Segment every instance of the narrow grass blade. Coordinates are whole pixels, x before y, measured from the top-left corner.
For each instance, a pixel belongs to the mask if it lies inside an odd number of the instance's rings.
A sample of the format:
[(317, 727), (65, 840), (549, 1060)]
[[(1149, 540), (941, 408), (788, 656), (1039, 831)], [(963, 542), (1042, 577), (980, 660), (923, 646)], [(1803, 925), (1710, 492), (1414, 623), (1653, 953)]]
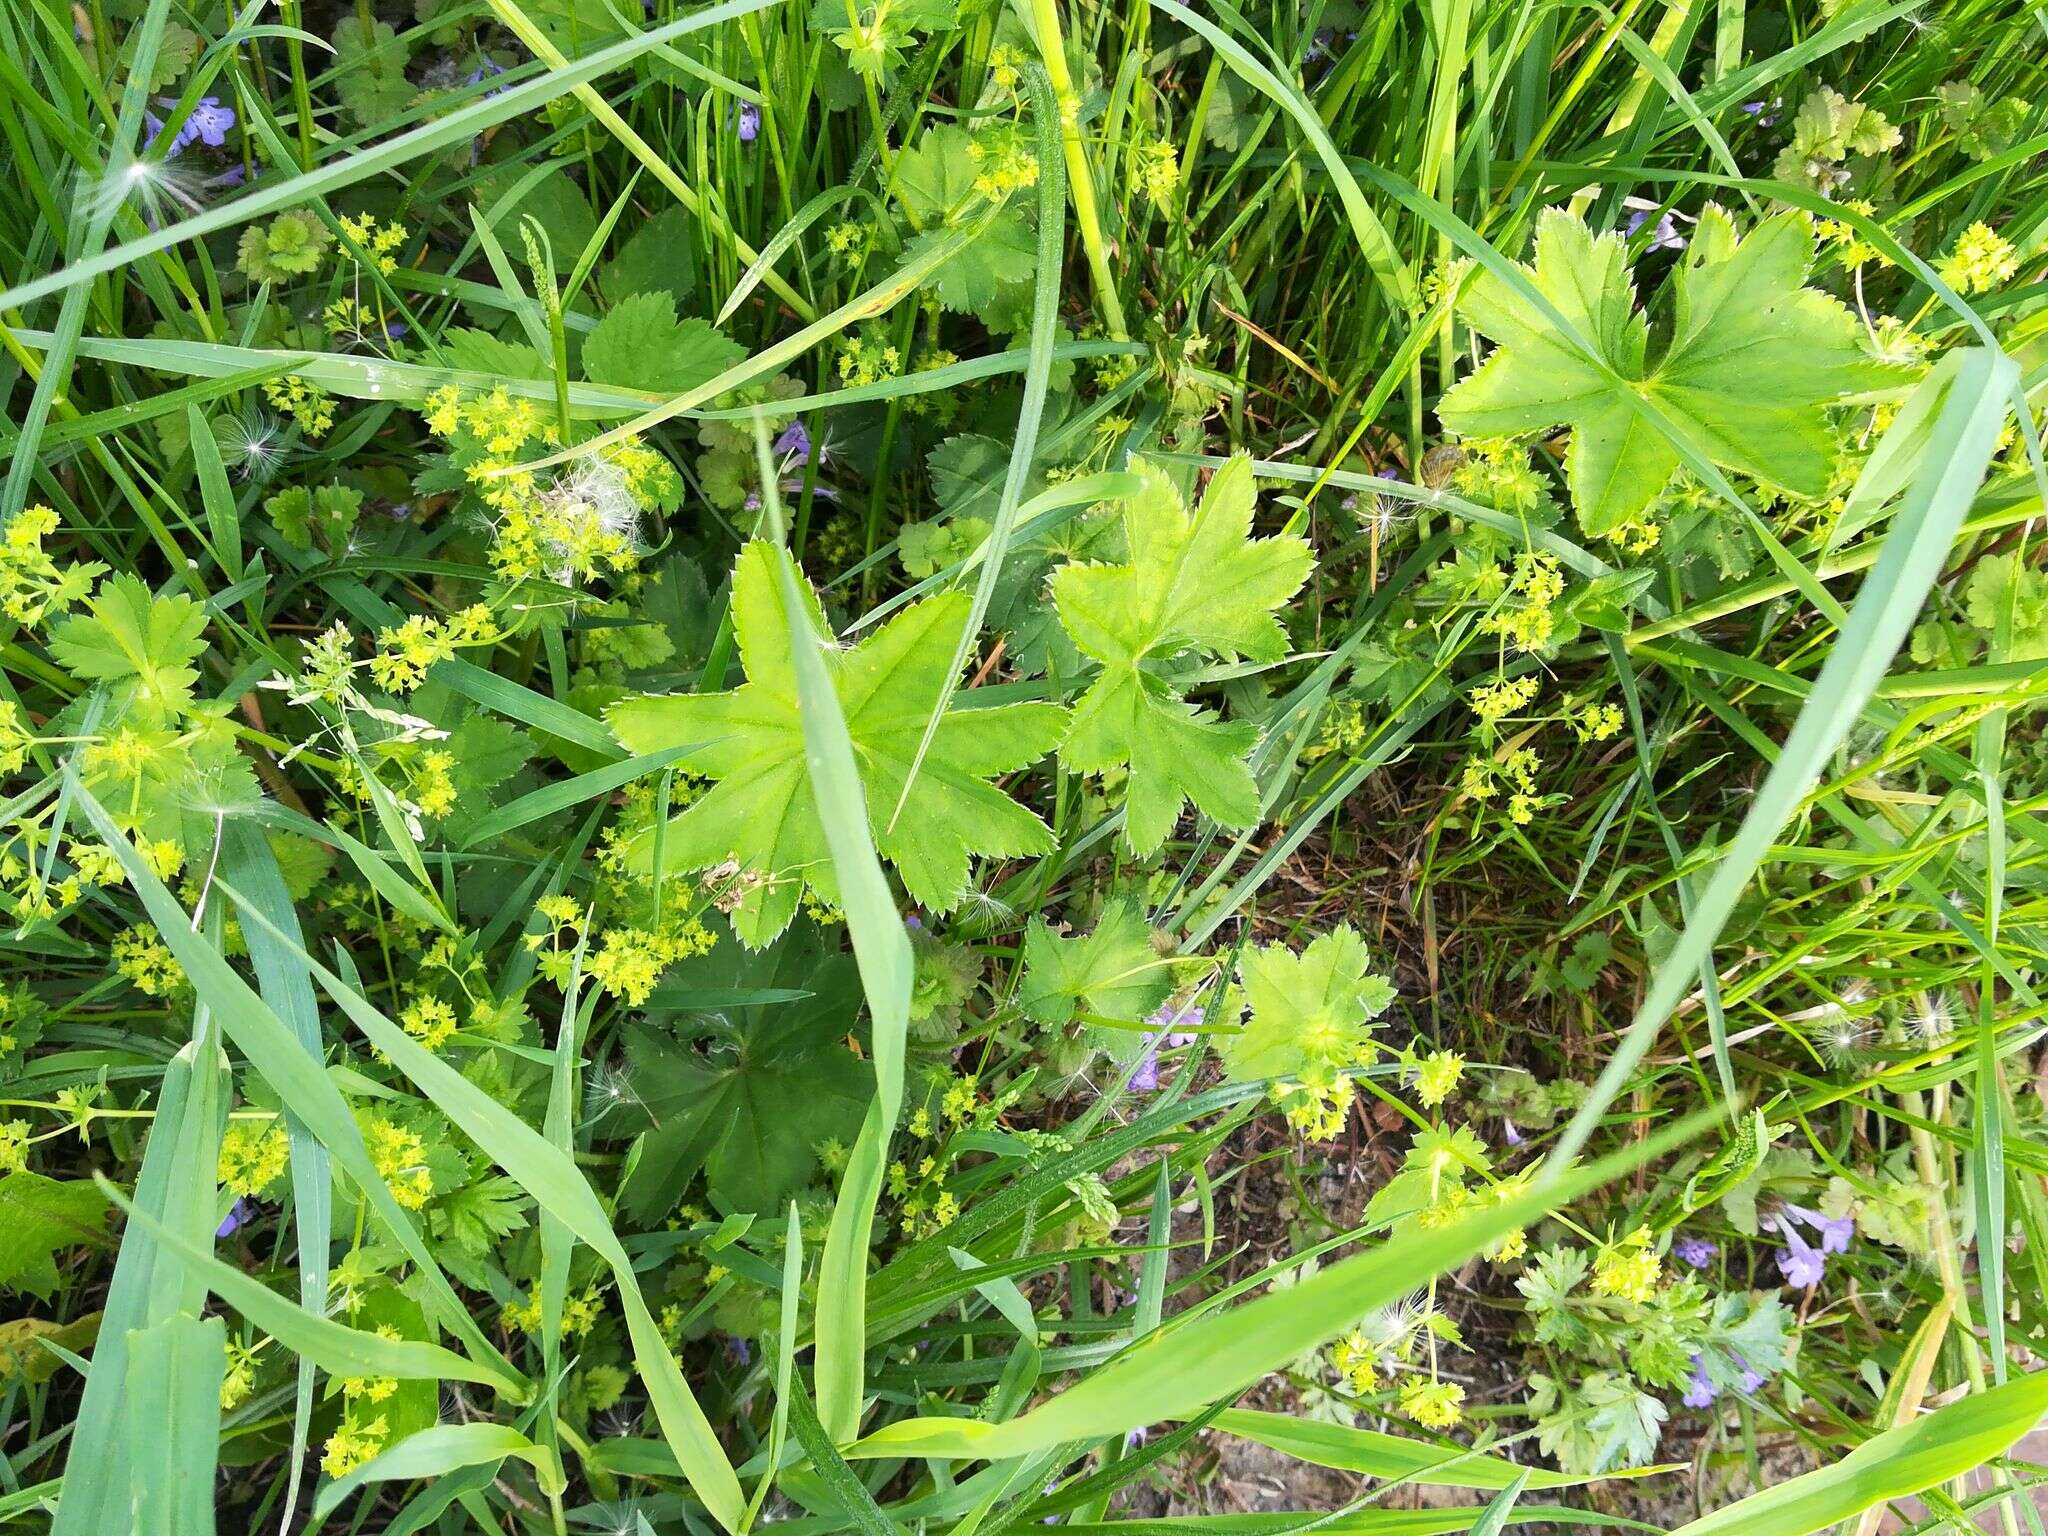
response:
[[(297, 1115), (286, 1115), (300, 1280), (300, 1304), (310, 1311), (323, 1311), (326, 1303), (332, 1220), (331, 1159)], [(307, 970), (264, 931), (244, 934), (260, 995), (292, 1033), (313, 1063), (323, 1062), (324, 1052), (317, 1000)], [(260, 828), (240, 818), (221, 827), (221, 874), (246, 893), (297, 946), (304, 946), (298, 919), (274, 855)], [(314, 1381), (312, 1364), (303, 1360), (298, 1375), (294, 1416), (292, 1468), (284, 1502), (284, 1523), (288, 1526), (296, 1505), (309, 1430)]]
[(2003, 1453), (2048, 1413), (2048, 1370), (1955, 1401), (1905, 1426), (1879, 1434), (1829, 1466), (1744, 1498), (1678, 1528), (1671, 1536), (1806, 1536), (1851, 1518), (1887, 1500), (1905, 1497), (1981, 1467)]
[[(213, 949), (190, 930), (190, 919), (95, 798), (80, 788), (78, 798), (99, 839), (114, 853), (131, 885), (198, 994), (209, 1005), (223, 1030), (288, 1111), (296, 1115), (355, 1183), (419, 1272), (428, 1312), (461, 1342), (473, 1361), (512, 1381), (522, 1380), (478, 1328), (425, 1243), (412, 1216), (397, 1204), (371, 1159), (353, 1114), (333, 1081), (271, 1009)], [(246, 921), (266, 922), (255, 905), (241, 897)]]
[(510, 1426), (484, 1422), (439, 1425), (413, 1433), (346, 1476), (322, 1487), (313, 1509), (314, 1521), (323, 1520), (356, 1490), (376, 1483), (436, 1479), (464, 1468), (498, 1465), (511, 1458), (531, 1464), (542, 1491), (553, 1496), (562, 1492), (567, 1484), (558, 1456)]
[(1282, 80), (1212, 21), (1173, 0), (1149, 0), (1152, 5), (1205, 38), (1228, 68), (1278, 105), (1305, 135), (1335, 186), (1354, 235), (1374, 276), (1396, 309), (1405, 312), (1414, 308), (1418, 296), (1415, 280), (1332, 139), (1319, 114), (1294, 85)]
[(128, 1335), (126, 1390), (131, 1481), (137, 1531), (145, 1529), (153, 1536), (213, 1536), (215, 1529), (214, 1486), (219, 1450), (220, 1395), (225, 1368), (225, 1325), (222, 1319), (180, 1314)]
[(984, 556), (969, 612), (889, 820), (892, 829), (908, 805), (920, 770), (956, 690), (958, 677), (980, 632), (1018, 520), (1020, 501), (1033, 467), (1050, 379), (1052, 347), (1056, 341), (1066, 202), (1062, 167), (1060, 117), (1044, 67), (1035, 65), (1025, 72), (1032, 99), (1039, 174), (1038, 245), (1029, 351), (1024, 390), (993, 527), (979, 548)]
[[(1505, 1489), (1524, 1476), (1532, 1488), (1547, 1489), (1577, 1486), (1599, 1479), (1528, 1468), (1484, 1454), (1435, 1446), (1376, 1431), (1316, 1421), (1288, 1414), (1228, 1408), (1214, 1418), (1214, 1427), (1316, 1465), (1356, 1472), (1376, 1478), (1434, 1486), (1490, 1490)], [(1648, 1466), (1603, 1474), (1608, 1477), (1638, 1477), (1669, 1469)]]
[(402, 1380), (457, 1380), (487, 1385), (517, 1397), (522, 1391), (518, 1378), (472, 1362), (441, 1346), (423, 1340), (387, 1338), (370, 1330), (356, 1329), (303, 1308), (144, 1213), (112, 1184), (103, 1182), (110, 1199), (210, 1291), (283, 1346), (332, 1375), (344, 1377), (386, 1377)]
[[(159, 1262), (168, 1262), (150, 1232), (133, 1225), (124, 1235), (104, 1303), (92, 1366), (71, 1431), (71, 1446), (52, 1530), (54, 1536), (95, 1536), (121, 1527), (131, 1507), (129, 1434), (125, 1411), (130, 1336), (151, 1325)], [(134, 1195), (136, 1207), (163, 1217), (172, 1207), (174, 1189), (185, 1182), (192, 1156), (178, 1151), (216, 1106), (219, 1094), (205, 1080), (219, 1076), (210, 1052), (204, 1067), (196, 1067), (197, 1047), (188, 1043), (167, 1067)]]
[(1787, 739), (1671, 952), (1661, 961), (1628, 1029), (1618, 1042), (1590, 1094), (1552, 1148), (1551, 1167), (1562, 1167), (1584, 1147), (1595, 1126), (1647, 1052), (1661, 1027), (1710, 958), (1713, 944), (1743, 890), (1883, 677), (1939, 573), (1992, 458), (2017, 375), (2016, 366), (2005, 356), (1973, 348), (1961, 353), (1925, 460), (1894, 516), (1892, 531)]
[(794, 564), (779, 542), (786, 536), (766, 432), (757, 417), (755, 431), (768, 523), (778, 542), (779, 593), (791, 642), (809, 779), (820, 813), (869, 1010), (877, 1089), (849, 1158), (828, 1230), (819, 1276), (815, 1366), (819, 1416), (833, 1442), (850, 1441), (857, 1430), (864, 1372), (868, 1257), (875, 1214), (900, 1101), (914, 962), (910, 942), (873, 844), (864, 793), (840, 703), (831, 683)]
[(1510, 1520), (1514, 1507), (1531, 1479), (1531, 1472), (1525, 1468), (1508, 1487), (1489, 1503), (1481, 1517), (1473, 1526), (1473, 1536), (1498, 1536)]
[(439, 120), (425, 123), (373, 146), (337, 157), (321, 166), (262, 185), (244, 197), (214, 207), (0, 292), (0, 311), (13, 310), (139, 262), (163, 250), (315, 199), (384, 174), (410, 161), (471, 140), (492, 127), (533, 112), (582, 83), (620, 68), (663, 43), (772, 6), (779, 0), (726, 0), (614, 44), (520, 84), (495, 91)]
[(1588, 1167), (1554, 1176), (1514, 1199), (1463, 1220), (1355, 1255), (1293, 1286), (1153, 1336), (1041, 1406), (1007, 1422), (921, 1417), (889, 1424), (849, 1449), (849, 1457), (914, 1456), (935, 1459), (1001, 1459), (1034, 1453), (1065, 1442), (1100, 1439), (1168, 1419), (1188, 1417), (1210, 1403), (1238, 1392), (1342, 1331), (1374, 1308), (1387, 1305), (1547, 1212), (1666, 1152), (1698, 1132), (1702, 1117), (1696, 1116)]
[[(734, 1471), (650, 1313), (631, 1263), (591, 1185), (567, 1154), (382, 1014), (342, 977), (301, 950), (296, 952), (323, 989), (382, 1053), (551, 1216), (598, 1254), (612, 1272), (626, 1320), (635, 1364), (672, 1452), (707, 1509), (728, 1530), (736, 1530), (745, 1503)], [(241, 911), (244, 921), (267, 927), (267, 919), (240, 893), (223, 883), (223, 890)]]

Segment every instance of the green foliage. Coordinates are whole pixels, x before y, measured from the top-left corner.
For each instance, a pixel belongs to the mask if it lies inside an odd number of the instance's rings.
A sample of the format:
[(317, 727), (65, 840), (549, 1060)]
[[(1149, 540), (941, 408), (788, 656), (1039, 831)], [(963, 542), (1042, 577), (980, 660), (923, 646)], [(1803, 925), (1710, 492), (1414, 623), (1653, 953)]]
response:
[[(914, 227), (929, 241), (945, 228), (964, 222), (980, 223), (987, 215), (977, 141), (964, 129), (947, 126), (932, 129), (898, 159), (893, 189)], [(936, 295), (949, 309), (976, 314), (993, 309), (1028, 284), (1034, 271), (1036, 244), (1032, 221), (1022, 205), (998, 198), (1001, 207), (965, 248), (941, 264), (929, 282)], [(905, 254), (914, 256), (921, 247), (914, 241)], [(837, 0), (820, 0), (820, 7), (837, 4)]]
[(655, 1222), (669, 1212), (701, 1169), (711, 1198), (721, 1210), (771, 1215), (811, 1180), (822, 1144), (852, 1135), (869, 1095), (868, 1075), (848, 1045), (844, 1027), (858, 999), (858, 979), (850, 957), (826, 953), (815, 928), (804, 926), (762, 954), (731, 945), (677, 969), (668, 985), (681, 1000), (698, 991), (734, 996), (763, 995), (725, 1015), (681, 1013), (670, 1026), (640, 1028), (629, 1036), (630, 1103), (654, 1124), (639, 1140), (636, 1172), (625, 1184), (621, 1197), (642, 1221)]
[(0, 1286), (48, 1299), (60, 1281), (54, 1258), (59, 1252), (105, 1242), (104, 1219), (109, 1206), (105, 1197), (91, 1181), (60, 1181), (19, 1168), (0, 1177)]
[[(827, 656), (828, 669), (848, 722), (877, 849), (898, 869), (912, 898), (934, 911), (950, 911), (966, 894), (971, 856), (1019, 856), (1048, 849), (1052, 838), (1043, 821), (987, 782), (1038, 760), (1053, 748), (1066, 715), (1054, 705), (1022, 704), (946, 712), (921, 763), (917, 763), (926, 721), (953, 682), (949, 664), (969, 607), (965, 595), (947, 595), (912, 605), (859, 645)], [(641, 753), (703, 742), (691, 769), (718, 782), (669, 825), (662, 855), (669, 870), (696, 870), (735, 860), (750, 885), (733, 914), (735, 931), (751, 946), (767, 944), (789, 924), (805, 887), (834, 903), (839, 897), (806, 768), (787, 626), (775, 565), (788, 557), (757, 540), (740, 554), (733, 581), (733, 621), (748, 682), (730, 694), (630, 698), (611, 707), (607, 719), (628, 750)], [(895, 814), (915, 763), (919, 774), (915, 815)], [(812, 598), (800, 619), (825, 634), (823, 615)], [(636, 855), (644, 868), (654, 859), (651, 833)]]
[(1680, 444), (1701, 458), (1796, 496), (1816, 499), (1826, 492), (1840, 447), (1826, 408), (1854, 391), (1882, 386), (1894, 376), (1860, 347), (1855, 320), (1840, 303), (1803, 284), (1813, 259), (1813, 237), (1804, 214), (1780, 213), (1739, 237), (1729, 216), (1710, 206), (1674, 274), (1672, 332), (1656, 361), (1649, 361), (1649, 321), (1636, 306), (1619, 238), (1595, 235), (1571, 213), (1548, 209), (1538, 220), (1534, 263), (1520, 274), (1571, 329), (1564, 329), (1519, 289), (1488, 271), (1475, 280), (1462, 303), (1467, 320), (1497, 345), (1486, 365), (1447, 394), (1438, 412), (1449, 430), (1470, 435), (1510, 435), (1561, 426), (1572, 428), (1567, 475), (1581, 526), (1590, 536), (1610, 535), (1642, 514), (1681, 463)]
[[(1399, 1525), (1411, 1483), (1485, 1491), (1437, 1525), (1669, 1524), (1665, 1482), (1535, 1497), (1705, 1449), (1688, 1535), (1845, 1529), (1909, 1494), (1954, 1526), (2025, 1485), (2048, 1348), (2037, 1053), (2047, 600), (2035, 464), (2048, 197), (2029, 157), (2048, 71), (2026, 6), (1636, 7), (1591, 20), (1410, 7), (993, 7), (942, 0), (624, 9), (605, 0), (286, 12), (278, 26), (110, 0), (66, 18), (0, 0), (7, 140), (0, 380), (0, 1388), (13, 1419), (0, 1514), (82, 1536), (147, 1515), (169, 1529), (749, 1531), (788, 1517), (875, 1535), (1131, 1525), (1166, 1492), (1190, 1529), (1236, 1520), (1204, 1471), (1229, 1435), (1265, 1448), (1280, 1527), (1329, 1522), (1327, 1467), (1376, 1478), (1387, 1499), (1338, 1523)], [(752, 383), (675, 409), (745, 361)]]
[(277, 283), (318, 271), (333, 240), (332, 232), (313, 213), (303, 210), (289, 210), (276, 216), (265, 225), (252, 224), (243, 230), (238, 247), (237, 266), (251, 281)]
[(293, 546), (302, 549), (317, 547), (330, 554), (344, 550), (359, 520), (364, 492), (338, 483), (311, 487), (293, 486), (265, 499), (263, 508), (277, 531)]
[(1188, 802), (1223, 826), (1246, 827), (1258, 820), (1258, 790), (1246, 760), (1258, 736), (1255, 725), (1220, 722), (1188, 702), (1176, 663), (1195, 657), (1273, 661), (1285, 654), (1287, 641), (1273, 613), (1303, 584), (1314, 561), (1305, 542), (1294, 537), (1251, 538), (1254, 498), (1250, 463), (1240, 457), (1219, 470), (1192, 513), (1163, 469), (1140, 462), (1145, 488), (1123, 505), (1124, 528), (1132, 556), (1130, 564), (1067, 564), (1053, 574), (1051, 589), (1061, 623), (1078, 648), (1101, 667), (1078, 703), (1060, 749), (1061, 762), (1076, 772), (1098, 774), (1120, 769), (1127, 773), (1125, 841), (1134, 852), (1149, 853), (1161, 845)]
[(1056, 1028), (1083, 1017), (1130, 1022), (1140, 1020), (1163, 1003), (1172, 986), (1172, 974), (1151, 943), (1151, 934), (1137, 906), (1126, 900), (1114, 900), (1106, 904), (1092, 932), (1082, 937), (1060, 937), (1039, 917), (1027, 928), (1024, 945), (1024, 976), (1017, 1001), (1028, 1019)]
[(581, 355), (585, 372), (593, 381), (664, 394), (680, 394), (713, 378), (742, 359), (746, 352), (701, 319), (676, 320), (674, 296), (665, 290), (648, 290), (620, 300), (584, 340)]
[(174, 712), (190, 702), (200, 675), (192, 665), (206, 649), (207, 612), (189, 596), (156, 597), (138, 577), (124, 573), (105, 578), (82, 612), (64, 619), (51, 633), (51, 653), (76, 676), (111, 685), (115, 699), (155, 717)]

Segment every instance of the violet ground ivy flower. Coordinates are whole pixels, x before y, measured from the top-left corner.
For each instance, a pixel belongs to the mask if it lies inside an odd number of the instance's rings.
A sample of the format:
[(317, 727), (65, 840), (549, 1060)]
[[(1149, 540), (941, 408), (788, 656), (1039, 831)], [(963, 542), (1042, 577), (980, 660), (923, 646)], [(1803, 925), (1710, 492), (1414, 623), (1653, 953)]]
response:
[[(1818, 1284), (1825, 1276), (1827, 1255), (1845, 1252), (1854, 1233), (1854, 1219), (1847, 1217), (1833, 1218), (1804, 1207), (1787, 1204), (1762, 1223), (1774, 1227), (1786, 1240), (1787, 1246), (1777, 1252), (1777, 1261), (1785, 1280), (1796, 1287), (1807, 1288)], [(1802, 1224), (1811, 1228), (1820, 1240), (1818, 1248), (1809, 1243), (1800, 1229)]]
[(1710, 1406), (1720, 1395), (1720, 1390), (1710, 1378), (1701, 1354), (1695, 1353), (1690, 1356), (1692, 1370), (1682, 1402), (1689, 1408), (1700, 1409)]
[(1679, 1260), (1695, 1270), (1704, 1270), (1719, 1252), (1718, 1245), (1709, 1240), (1688, 1236), (1677, 1238), (1673, 1245), (1672, 1252)]

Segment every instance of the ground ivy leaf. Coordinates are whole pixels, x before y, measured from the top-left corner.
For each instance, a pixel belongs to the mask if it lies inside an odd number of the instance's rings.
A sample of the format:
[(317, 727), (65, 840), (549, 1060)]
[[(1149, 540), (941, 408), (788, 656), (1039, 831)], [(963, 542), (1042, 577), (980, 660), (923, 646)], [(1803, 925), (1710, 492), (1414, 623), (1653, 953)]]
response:
[[(970, 857), (1036, 855), (1054, 846), (1046, 824), (987, 780), (1027, 766), (1051, 752), (1065, 725), (1066, 712), (1052, 704), (1026, 703), (948, 712), (932, 739), (907, 807), (890, 825), (931, 711), (950, 678), (953, 651), (972, 605), (966, 593), (951, 593), (910, 606), (858, 646), (827, 649), (824, 660), (844, 712), (878, 850), (895, 866), (912, 898), (936, 912), (952, 909), (966, 891)], [(788, 624), (775, 562), (789, 557), (770, 543), (755, 540), (741, 553), (734, 576), (732, 614), (748, 682), (727, 694), (628, 697), (612, 707), (607, 719), (628, 750), (642, 754), (685, 743), (703, 744), (690, 769), (718, 782), (671, 822), (664, 844), (665, 867), (675, 872), (701, 869), (730, 861), (773, 878), (747, 896), (734, 916), (734, 929), (749, 945), (765, 945), (788, 925), (805, 883), (835, 903), (838, 891), (806, 766)], [(823, 638), (830, 639), (814, 595), (808, 595), (805, 618)], [(652, 863), (652, 837), (637, 845), (640, 868)]]
[(745, 357), (745, 350), (699, 317), (677, 320), (674, 297), (663, 289), (635, 294), (616, 304), (584, 340), (581, 354), (584, 372), (591, 381), (669, 395), (680, 394), (714, 378)]
[(1125, 564), (1070, 563), (1052, 574), (1051, 587), (1060, 621), (1079, 649), (1103, 667), (1076, 707), (1060, 756), (1069, 769), (1086, 774), (1128, 768), (1125, 839), (1141, 855), (1159, 848), (1188, 800), (1223, 826), (1247, 827), (1258, 821), (1258, 791), (1245, 758), (1258, 738), (1255, 725), (1223, 724), (1187, 703), (1177, 686), (1154, 668), (1183, 655), (1274, 661), (1286, 653), (1286, 636), (1273, 613), (1300, 589), (1314, 563), (1308, 544), (1296, 537), (1251, 538), (1254, 490), (1250, 460), (1240, 454), (1218, 471), (1192, 515), (1165, 470), (1140, 458), (1132, 463), (1145, 488), (1125, 502), (1123, 512), (1131, 559)]
[(1648, 362), (1649, 330), (1626, 273), (1624, 242), (1614, 234), (1595, 236), (1576, 215), (1554, 208), (1539, 216), (1533, 265), (1521, 268), (1531, 283), (1594, 347), (1591, 359), (1518, 290), (1489, 272), (1475, 279), (1461, 307), (1469, 324), (1496, 344), (1485, 365), (1446, 394), (1438, 410), (1445, 428), (1462, 435), (1502, 436), (1569, 426), (1568, 474), (1581, 525), (1590, 536), (1604, 535), (1642, 512), (1681, 463), (1680, 451), (1634, 404), (1651, 402), (1699, 456), (1799, 497), (1816, 498), (1826, 493), (1838, 447), (1825, 408), (1849, 393), (1895, 382), (1900, 374), (1863, 352), (1855, 319), (1836, 300), (1803, 285), (1815, 251), (1809, 219), (1796, 211), (1769, 217), (1742, 239), (1724, 212), (1709, 206), (1673, 279), (1674, 323), (1671, 339), (1654, 366)]
[(1094, 931), (1083, 938), (1058, 936), (1041, 917), (1032, 919), (1023, 945), (1024, 975), (1017, 1002), (1027, 1017), (1047, 1026), (1063, 1026), (1083, 1013), (1124, 1021), (1138, 1021), (1163, 1003), (1172, 985), (1172, 973), (1152, 946), (1149, 928), (1135, 905), (1124, 899), (1106, 903)]

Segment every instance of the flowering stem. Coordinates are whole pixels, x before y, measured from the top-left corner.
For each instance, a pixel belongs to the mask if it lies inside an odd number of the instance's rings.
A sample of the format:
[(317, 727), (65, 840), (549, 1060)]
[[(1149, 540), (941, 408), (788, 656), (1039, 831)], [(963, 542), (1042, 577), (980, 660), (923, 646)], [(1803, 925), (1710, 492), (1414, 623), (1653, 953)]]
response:
[(1113, 340), (1128, 340), (1128, 333), (1115, 284), (1109, 268), (1097, 209), (1093, 176), (1085, 154), (1079, 126), (1079, 102), (1067, 64), (1056, 0), (1029, 0), (1040, 53), (1057, 101), (1070, 194), (1097, 298)]

